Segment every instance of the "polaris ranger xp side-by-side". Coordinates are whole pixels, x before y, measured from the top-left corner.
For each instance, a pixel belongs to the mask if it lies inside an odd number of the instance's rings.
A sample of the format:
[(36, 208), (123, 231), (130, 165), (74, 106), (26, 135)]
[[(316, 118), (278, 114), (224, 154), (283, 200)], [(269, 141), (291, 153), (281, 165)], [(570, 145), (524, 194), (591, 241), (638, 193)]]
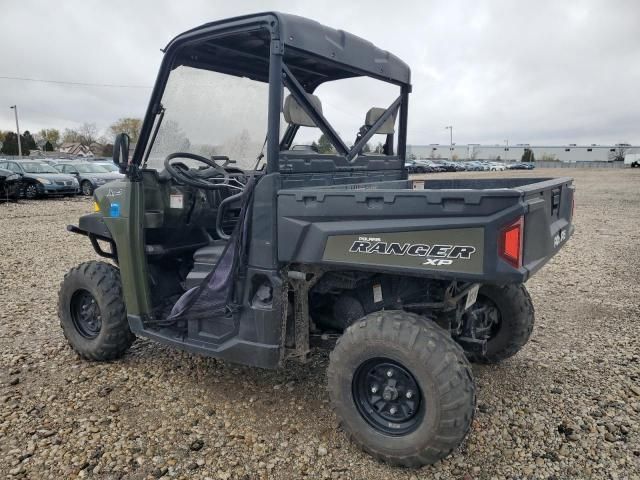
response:
[(94, 190), (95, 210), (67, 229), (86, 236), (107, 262), (88, 261), (71, 270), (63, 279), (59, 297), (59, 318), (69, 344), (85, 359), (107, 361), (122, 357), (138, 335), (192, 352), (258, 367), (273, 368), (308, 359), (312, 347), (332, 348), (328, 370), (328, 395), (343, 429), (361, 448), (380, 459), (396, 465), (415, 466), (432, 463), (452, 452), (466, 436), (473, 418), (476, 394), (469, 361), (492, 363), (511, 357), (525, 345), (533, 328), (535, 311), (524, 284), (571, 237), (574, 187), (571, 178), (529, 178), (410, 180), (405, 168), (410, 69), (401, 59), (354, 35), (297, 16), (265, 12), (206, 24), (175, 37), (167, 47), (139, 137), (131, 156), (128, 136), (116, 136), (114, 161), (126, 177)]

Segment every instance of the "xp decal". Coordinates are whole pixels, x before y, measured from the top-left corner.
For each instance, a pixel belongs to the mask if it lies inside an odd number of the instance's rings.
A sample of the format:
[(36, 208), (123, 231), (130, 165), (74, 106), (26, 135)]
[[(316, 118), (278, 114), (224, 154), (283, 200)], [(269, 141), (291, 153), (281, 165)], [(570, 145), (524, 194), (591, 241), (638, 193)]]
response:
[(482, 273), (483, 230), (478, 228), (456, 229), (384, 233), (369, 235), (341, 235), (329, 236), (323, 257), (323, 261), (346, 263), (405, 267), (451, 271), (466, 273)]

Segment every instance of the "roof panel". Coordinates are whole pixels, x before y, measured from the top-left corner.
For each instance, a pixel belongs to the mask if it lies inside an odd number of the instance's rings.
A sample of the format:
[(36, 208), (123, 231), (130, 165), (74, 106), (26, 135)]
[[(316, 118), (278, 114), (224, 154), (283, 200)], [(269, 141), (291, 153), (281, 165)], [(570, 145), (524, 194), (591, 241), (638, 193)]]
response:
[[(316, 21), (299, 16), (274, 12), (267, 12), (226, 19), (205, 24), (178, 35), (168, 45), (166, 49), (167, 53), (187, 43), (195, 42), (220, 33), (237, 33), (261, 27), (269, 29), (273, 38), (281, 41), (284, 46), (285, 61), (299, 59), (301, 51), (321, 58), (326, 70), (318, 78), (308, 71), (306, 84), (316, 86), (324, 81), (353, 76), (366, 75), (401, 84), (410, 84), (410, 69), (407, 64), (394, 55), (377, 47), (370, 42), (350, 33), (325, 26)], [(238, 45), (244, 50), (246, 45)], [(310, 70), (315, 67), (309, 64)]]

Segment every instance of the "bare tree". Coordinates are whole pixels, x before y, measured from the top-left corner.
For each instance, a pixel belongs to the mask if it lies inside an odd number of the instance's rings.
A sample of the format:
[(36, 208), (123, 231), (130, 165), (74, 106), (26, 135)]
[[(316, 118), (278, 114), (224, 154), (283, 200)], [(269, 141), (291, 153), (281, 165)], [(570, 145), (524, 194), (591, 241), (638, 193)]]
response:
[(89, 146), (98, 140), (98, 131), (96, 125), (93, 123), (84, 122), (78, 129), (65, 129), (63, 133), (63, 143), (79, 143), (85, 146)]
[(121, 118), (110, 126), (108, 130), (112, 137), (114, 137), (119, 133), (124, 133), (128, 134), (130, 138), (133, 143), (137, 142), (142, 123), (142, 120), (138, 118)]
[(48, 129), (42, 129), (37, 133), (37, 137), (42, 140), (47, 141), (54, 147), (58, 146), (60, 139), (60, 134), (59, 130), (54, 128)]
[(624, 161), (625, 156), (631, 145), (627, 143), (618, 143), (609, 153), (608, 157), (609, 161)]
[(85, 122), (79, 127), (78, 131), (80, 135), (80, 143), (86, 146), (89, 146), (94, 143), (98, 140), (98, 131), (95, 123), (89, 123)]

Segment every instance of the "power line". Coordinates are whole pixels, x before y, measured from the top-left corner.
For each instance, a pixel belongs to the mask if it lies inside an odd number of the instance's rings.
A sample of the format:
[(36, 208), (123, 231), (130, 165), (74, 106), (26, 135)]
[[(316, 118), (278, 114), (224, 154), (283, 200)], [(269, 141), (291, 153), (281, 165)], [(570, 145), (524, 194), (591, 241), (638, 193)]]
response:
[(151, 89), (151, 86), (137, 85), (104, 84), (96, 83), (80, 82), (76, 82), (53, 80), (38, 79), (32, 78), (0, 75), (0, 79), (46, 83), (65, 85), (75, 86), (96, 87), (119, 88)]

